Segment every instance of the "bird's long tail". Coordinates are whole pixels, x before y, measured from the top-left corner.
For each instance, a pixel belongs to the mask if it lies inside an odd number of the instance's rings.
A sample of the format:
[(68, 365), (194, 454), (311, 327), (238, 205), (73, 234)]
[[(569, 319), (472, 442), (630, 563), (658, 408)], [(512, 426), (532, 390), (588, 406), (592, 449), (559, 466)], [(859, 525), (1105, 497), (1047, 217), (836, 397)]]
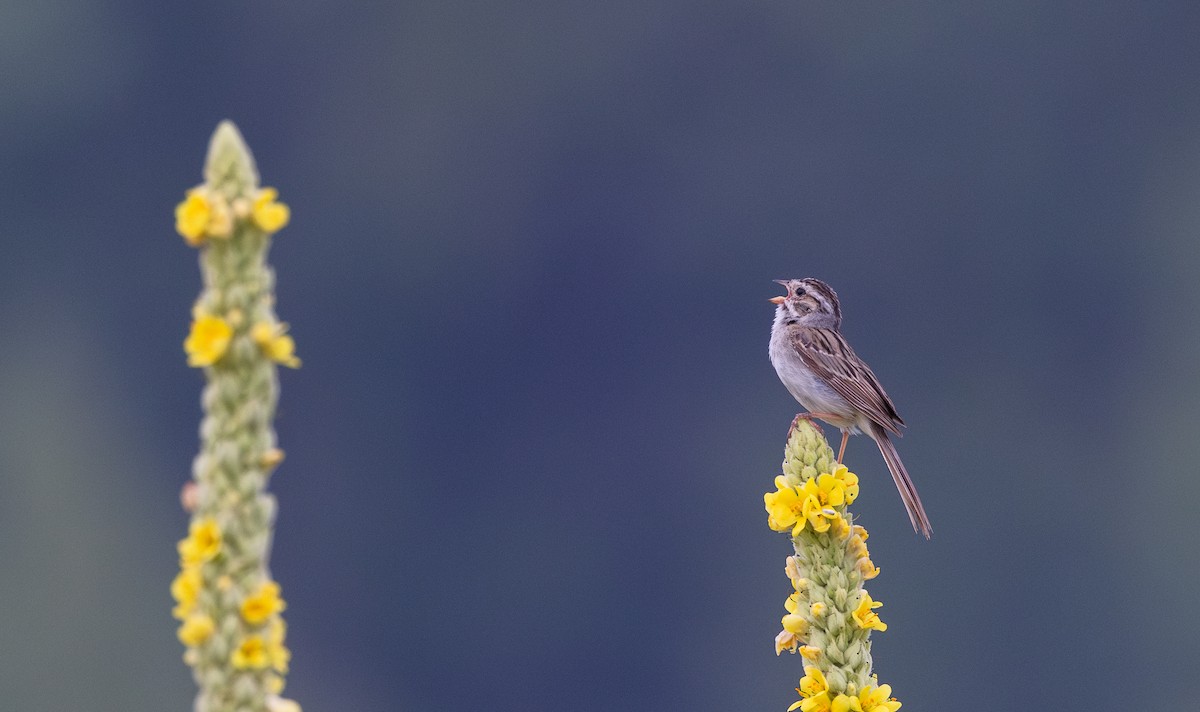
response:
[(929, 539), (932, 533), (931, 525), (915, 487), (886, 431), (872, 423), (870, 435), (877, 445), (892, 475), (914, 529)]

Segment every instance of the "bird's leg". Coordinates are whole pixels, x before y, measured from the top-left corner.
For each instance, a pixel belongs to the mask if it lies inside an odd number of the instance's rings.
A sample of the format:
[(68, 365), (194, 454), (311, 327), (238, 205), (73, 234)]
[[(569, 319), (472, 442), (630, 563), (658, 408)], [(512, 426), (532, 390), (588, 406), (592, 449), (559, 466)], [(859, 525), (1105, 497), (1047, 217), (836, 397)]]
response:
[(837, 463), (840, 465), (843, 461), (844, 452), (846, 448), (848, 440), (850, 434), (848, 430), (842, 430), (842, 440), (837, 459)]

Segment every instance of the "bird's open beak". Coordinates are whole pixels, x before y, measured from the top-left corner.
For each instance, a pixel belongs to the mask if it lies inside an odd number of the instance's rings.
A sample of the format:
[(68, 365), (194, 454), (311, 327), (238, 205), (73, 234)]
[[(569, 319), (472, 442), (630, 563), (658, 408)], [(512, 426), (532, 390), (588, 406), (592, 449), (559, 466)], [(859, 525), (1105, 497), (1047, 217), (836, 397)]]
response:
[[(782, 304), (786, 299), (786, 295), (785, 295), (772, 298), (767, 301), (777, 305)], [(772, 280), (776, 283), (787, 288), (787, 280)]]

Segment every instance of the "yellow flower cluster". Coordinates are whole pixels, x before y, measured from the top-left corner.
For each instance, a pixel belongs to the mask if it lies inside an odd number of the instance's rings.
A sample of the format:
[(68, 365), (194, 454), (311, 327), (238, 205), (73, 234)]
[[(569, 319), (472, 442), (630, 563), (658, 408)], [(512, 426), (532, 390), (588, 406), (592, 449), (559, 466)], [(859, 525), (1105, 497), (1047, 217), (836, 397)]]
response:
[(185, 620), (193, 611), (203, 583), (199, 566), (189, 566), (184, 564), (182, 569), (173, 581), (170, 589), (177, 606), (172, 610), (172, 615), (179, 620)]
[(867, 685), (855, 695), (833, 692), (822, 672), (817, 667), (805, 666), (805, 675), (800, 681), (797, 691), (802, 698), (788, 708), (788, 712), (798, 709), (802, 712), (895, 712), (901, 707), (901, 703), (891, 696), (891, 687), (887, 685)]
[(275, 188), (261, 188), (251, 202), (238, 198), (231, 203), (220, 191), (202, 185), (188, 191), (184, 200), (175, 209), (176, 229), (190, 246), (199, 247), (208, 239), (228, 239), (234, 235), (235, 220), (246, 221), (265, 233), (274, 233), (286, 226), (290, 219), (290, 208), (285, 204), (277, 201), (278, 193)]
[[(216, 623), (209, 614), (201, 610), (200, 598), (204, 588), (203, 565), (221, 554), (222, 536), (215, 519), (205, 518), (192, 523), (188, 537), (178, 543), (181, 570), (170, 586), (176, 604), (172, 614), (183, 623), (177, 631), (180, 641), (191, 649), (201, 645), (213, 635)], [(240, 608), (241, 619), (250, 627), (260, 629), (245, 637), (233, 651), (230, 659), (233, 666), (240, 669), (264, 669), (269, 667), (281, 675), (287, 674), (291, 652), (285, 647), (286, 625), (280, 614), (286, 607), (279, 584), (268, 580), (261, 584), (257, 590), (242, 601)], [(282, 691), (282, 678), (276, 691)]]
[(791, 531), (792, 536), (798, 536), (807, 526), (817, 533), (825, 533), (835, 526), (838, 532), (848, 529), (843, 516), (844, 507), (856, 499), (859, 491), (858, 478), (843, 465), (837, 465), (832, 473), (823, 473), (807, 479), (799, 486), (792, 485), (784, 474), (775, 478), (776, 491), (764, 494), (764, 501), (768, 516), (768, 526), (775, 531)]
[(286, 333), (289, 326), (284, 323), (258, 322), (252, 327), (251, 336), (264, 355), (271, 360), (290, 368), (300, 368), (301, 360), (295, 355), (295, 343), (292, 337)]
[[(184, 343), (184, 349), (188, 357), (188, 364), (193, 367), (211, 366), (219, 361), (228, 351), (234, 335), (234, 328), (225, 319), (200, 312), (193, 319), (189, 334)], [(275, 322), (259, 321), (251, 328), (250, 335), (263, 355), (270, 360), (290, 368), (299, 368), (302, 362), (295, 354), (295, 341), (287, 332), (287, 324)]]
[[(283, 676), (288, 673), (291, 653), (285, 645), (286, 623), (279, 614), (287, 608), (279, 584), (273, 581), (266, 581), (253, 593), (243, 600), (239, 610), (242, 619), (253, 632), (245, 636), (230, 655), (230, 662), (235, 669), (272, 670), (268, 682), (274, 695), (283, 691)], [(213, 636), (216, 626), (212, 616), (201, 610), (200, 600), (205, 584), (203, 566), (221, 553), (221, 533), (215, 521), (208, 517), (192, 524), (188, 537), (178, 543), (181, 569), (171, 585), (171, 593), (176, 603), (172, 615), (183, 622), (177, 632), (178, 639), (191, 650), (203, 645)], [(228, 588), (229, 582), (220, 578), (212, 585), (218, 589)]]
[(231, 207), (223, 195), (204, 186), (199, 186), (188, 191), (184, 200), (176, 206), (175, 213), (177, 230), (189, 245), (196, 247), (200, 245), (208, 238), (226, 239), (232, 236), (234, 223)]
[(278, 694), (283, 688), (282, 676), (288, 673), (291, 653), (284, 643), (286, 636), (286, 624), (279, 613), (286, 609), (286, 602), (280, 597), (280, 585), (273, 581), (265, 581), (256, 591), (244, 599), (240, 607), (241, 618), (249, 626), (259, 629), (244, 638), (233, 651), (230, 660), (235, 669), (260, 670), (271, 668), (279, 675), (272, 675), (270, 682), (274, 693)]
[[(807, 659), (815, 661), (820, 657), (820, 648), (802, 644), (810, 627), (809, 619), (818, 619), (825, 616), (827, 605), (820, 601), (814, 601), (807, 609), (807, 618), (801, 610), (801, 600), (810, 583), (801, 574), (797, 556), (788, 556), (785, 571), (793, 586), (793, 593), (783, 602), (787, 613), (781, 620), (782, 630), (775, 638), (775, 648), (777, 656), (785, 651), (799, 653)], [(832, 529), (833, 533), (840, 539), (848, 539), (846, 545), (858, 573), (864, 581), (875, 578), (880, 571), (871, 560), (865, 542), (869, 534), (861, 525), (846, 525), (843, 535)], [(888, 627), (873, 610), (884, 605), (879, 601), (873, 600), (867, 592), (863, 591), (860, 601), (851, 616), (860, 629), (886, 631)], [(833, 522), (846, 524), (846, 520), (840, 516)]]
[[(810, 628), (809, 619), (819, 619), (826, 613), (826, 604), (816, 600), (807, 608), (807, 618), (801, 610), (801, 599), (809, 584), (800, 572), (797, 556), (789, 556), (784, 570), (793, 586), (793, 593), (783, 602), (787, 613), (781, 620), (782, 630), (775, 638), (775, 648), (777, 656), (784, 651), (798, 653), (811, 660), (817, 660), (820, 654), (820, 648), (801, 644)], [(878, 576), (879, 570), (872, 562), (865, 544), (868, 533), (862, 526), (854, 525), (846, 527), (849, 537), (847, 545), (851, 558), (856, 561), (856, 569), (864, 581)], [(861, 600), (851, 615), (859, 628), (886, 631), (887, 627), (873, 610), (882, 606), (882, 602), (873, 600), (864, 590)], [(838, 538), (845, 539), (847, 535), (838, 535)]]
[(202, 567), (221, 553), (222, 537), (219, 527), (213, 519), (207, 518), (192, 522), (187, 537), (177, 544), (181, 570), (172, 582), (170, 589), (176, 605), (172, 612), (173, 616), (183, 622), (176, 634), (185, 647), (193, 648), (202, 644), (210, 638), (214, 631), (215, 624), (211, 616), (200, 610), (199, 601), (203, 586)]

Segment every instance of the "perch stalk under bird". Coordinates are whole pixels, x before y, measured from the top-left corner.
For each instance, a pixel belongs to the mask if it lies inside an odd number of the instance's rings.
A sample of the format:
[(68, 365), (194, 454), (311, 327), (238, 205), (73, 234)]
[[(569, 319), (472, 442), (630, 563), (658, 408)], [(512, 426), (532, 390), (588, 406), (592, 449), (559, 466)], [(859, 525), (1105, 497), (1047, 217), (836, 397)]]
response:
[(842, 315), (836, 294), (828, 285), (817, 279), (774, 280), (787, 289), (787, 294), (768, 300), (777, 305), (769, 348), (770, 359), (784, 385), (808, 412), (797, 417), (816, 417), (840, 429), (843, 435), (837, 462), (842, 461), (849, 434), (863, 432), (875, 441), (891, 473), (915, 530), (930, 539), (932, 528), (915, 487), (889, 437), (889, 432), (900, 437), (899, 426), (904, 425), (892, 402), (870, 369), (853, 351), (840, 333)]

